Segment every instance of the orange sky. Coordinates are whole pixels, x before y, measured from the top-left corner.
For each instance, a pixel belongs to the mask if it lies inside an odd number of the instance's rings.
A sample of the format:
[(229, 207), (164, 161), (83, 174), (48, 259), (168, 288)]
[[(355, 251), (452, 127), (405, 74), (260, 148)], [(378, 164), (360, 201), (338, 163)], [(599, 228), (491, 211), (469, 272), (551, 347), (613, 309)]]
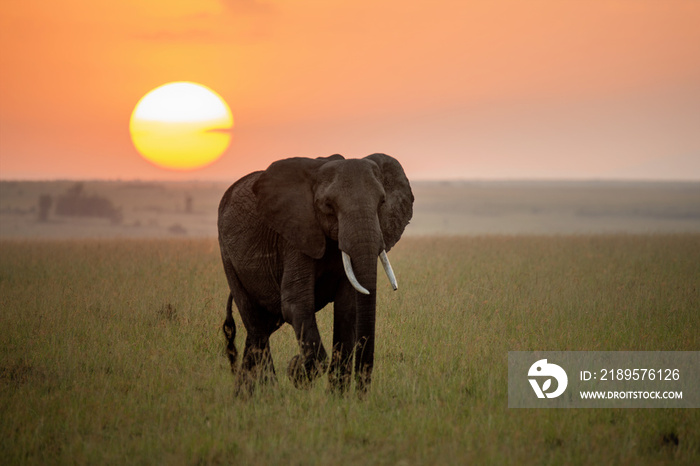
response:
[[(338, 152), (352, 158), (383, 151), (400, 158), (410, 178), (661, 178), (700, 179), (700, 2), (693, 0), (638, 0), (326, 1), (192, 0), (98, 2), (85, 0), (1, 2), (0, 7), (0, 178), (234, 179), (284, 156), (323, 156)], [(236, 123), (231, 147), (219, 161), (203, 169), (185, 174), (157, 168), (141, 158), (131, 144), (127, 126), (133, 106), (146, 92), (168, 81), (197, 81), (215, 90), (230, 104)]]

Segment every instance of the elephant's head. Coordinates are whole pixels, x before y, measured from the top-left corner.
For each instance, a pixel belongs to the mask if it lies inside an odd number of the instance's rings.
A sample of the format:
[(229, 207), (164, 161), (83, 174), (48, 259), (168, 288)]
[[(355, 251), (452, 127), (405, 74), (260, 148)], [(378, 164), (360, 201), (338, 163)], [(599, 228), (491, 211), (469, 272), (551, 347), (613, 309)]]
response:
[(318, 260), (325, 255), (327, 237), (337, 242), (341, 251), (349, 280), (357, 290), (365, 295), (376, 286), (370, 271), (359, 268), (374, 269), (379, 255), (395, 289), (396, 282), (385, 254), (400, 238), (412, 215), (413, 195), (408, 181), (398, 160), (384, 154), (373, 154), (363, 159), (345, 159), (339, 155), (316, 159), (293, 158), (277, 161), (261, 174), (254, 186), (259, 210), (270, 227), (305, 254)]

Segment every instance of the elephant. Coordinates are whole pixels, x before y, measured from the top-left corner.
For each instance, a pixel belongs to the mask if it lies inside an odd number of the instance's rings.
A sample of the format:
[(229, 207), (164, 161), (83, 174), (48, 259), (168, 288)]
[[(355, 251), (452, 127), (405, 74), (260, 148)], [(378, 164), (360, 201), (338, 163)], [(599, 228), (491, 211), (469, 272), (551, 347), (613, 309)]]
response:
[[(226, 351), (236, 382), (236, 391), (246, 390), (251, 393), (258, 382), (276, 382), (276, 376), (269, 343), (270, 336), (285, 323), (292, 324), (300, 351), (289, 362), (287, 374), (297, 388), (304, 388), (328, 369), (329, 385), (333, 392), (345, 393), (351, 386), (354, 360), (355, 390), (364, 394), (369, 387), (374, 363), (377, 265), (379, 256), (393, 289), (397, 289), (397, 282), (386, 253), (398, 242), (412, 216), (414, 196), (401, 164), (389, 155), (376, 153), (361, 159), (346, 159), (338, 154), (327, 157), (311, 158), (296, 157), (276, 161), (263, 171), (256, 171), (236, 181), (223, 195), (218, 209), (218, 236), (223, 266), (230, 290), (223, 329), (226, 341)], [(333, 342), (330, 364), (317, 327), (315, 313), (333, 301)], [(247, 332), (240, 371), (236, 365), (238, 355), (234, 342), (236, 331), (232, 311), (234, 301)]]

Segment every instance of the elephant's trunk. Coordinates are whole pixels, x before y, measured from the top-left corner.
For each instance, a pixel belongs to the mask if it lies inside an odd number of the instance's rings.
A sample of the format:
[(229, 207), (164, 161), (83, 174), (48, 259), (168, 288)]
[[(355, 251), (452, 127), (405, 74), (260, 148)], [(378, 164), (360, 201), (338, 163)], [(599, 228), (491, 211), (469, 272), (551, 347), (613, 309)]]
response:
[(370, 382), (373, 365), (375, 340), (377, 259), (377, 254), (374, 250), (361, 254), (355, 254), (352, 260), (355, 265), (357, 280), (367, 286), (367, 294), (358, 292), (355, 297), (356, 305), (356, 332), (357, 338), (355, 350), (355, 372), (357, 387), (360, 391), (365, 391)]
[(376, 214), (366, 216), (356, 213), (354, 220), (347, 223), (339, 221), (339, 246), (343, 254), (343, 259), (349, 281), (358, 292), (355, 296), (356, 315), (355, 375), (358, 389), (364, 392), (370, 383), (374, 357), (377, 277), (377, 263), (378, 257), (384, 248), (382, 234)]

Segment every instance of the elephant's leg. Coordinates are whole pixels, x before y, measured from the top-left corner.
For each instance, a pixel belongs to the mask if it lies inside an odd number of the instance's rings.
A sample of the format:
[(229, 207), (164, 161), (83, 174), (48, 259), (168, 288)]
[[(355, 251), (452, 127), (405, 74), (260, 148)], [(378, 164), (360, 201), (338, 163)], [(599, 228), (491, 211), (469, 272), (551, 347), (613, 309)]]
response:
[(247, 333), (240, 372), (237, 373), (236, 384), (236, 392), (246, 391), (251, 393), (257, 381), (275, 381), (275, 373), (269, 343), (269, 337), (281, 324), (280, 319), (273, 316), (264, 308), (251, 299), (242, 286), (232, 266), (228, 262), (223, 262), (228, 280), (231, 296), (227, 305), (227, 315), (224, 324), (224, 332), (227, 338), (227, 351), (231, 365), (232, 372), (236, 373), (235, 364), (237, 354), (233, 340), (235, 336), (235, 327), (231, 307), (231, 301), (235, 302)]
[(350, 385), (351, 377), (353, 352), (356, 338), (356, 331), (355, 292), (350, 283), (346, 282), (341, 284), (337, 295), (334, 304), (333, 349), (329, 371), (330, 390), (342, 393), (346, 392)]
[(238, 389), (245, 389), (250, 393), (254, 388), (256, 382), (275, 382), (275, 376), (274, 367), (270, 350), (269, 339), (270, 335), (249, 333), (246, 338), (245, 348), (243, 353), (242, 368), (241, 375), (238, 381)]
[(269, 340), (272, 333), (279, 328), (280, 322), (272, 317), (262, 308), (259, 313), (245, 319), (247, 333), (240, 374), (237, 380), (237, 392), (245, 391), (250, 395), (257, 383), (276, 383), (276, 376)]
[(288, 371), (288, 375), (297, 388), (307, 388), (311, 382), (325, 372), (327, 365), (327, 354), (321, 340), (314, 316), (312, 315), (309, 319), (295, 318), (293, 325), (299, 344), (300, 350), (300, 354), (293, 357), (289, 364)]
[(289, 261), (290, 266), (286, 268), (283, 275), (281, 291), (282, 299), (282, 312), (286, 321), (292, 324), (299, 344), (300, 354), (291, 359), (288, 369), (288, 375), (297, 388), (306, 388), (311, 381), (319, 376), (325, 371), (327, 364), (327, 355), (322, 343), (315, 316), (314, 299), (314, 281), (313, 264), (309, 258), (299, 253), (296, 257)]

